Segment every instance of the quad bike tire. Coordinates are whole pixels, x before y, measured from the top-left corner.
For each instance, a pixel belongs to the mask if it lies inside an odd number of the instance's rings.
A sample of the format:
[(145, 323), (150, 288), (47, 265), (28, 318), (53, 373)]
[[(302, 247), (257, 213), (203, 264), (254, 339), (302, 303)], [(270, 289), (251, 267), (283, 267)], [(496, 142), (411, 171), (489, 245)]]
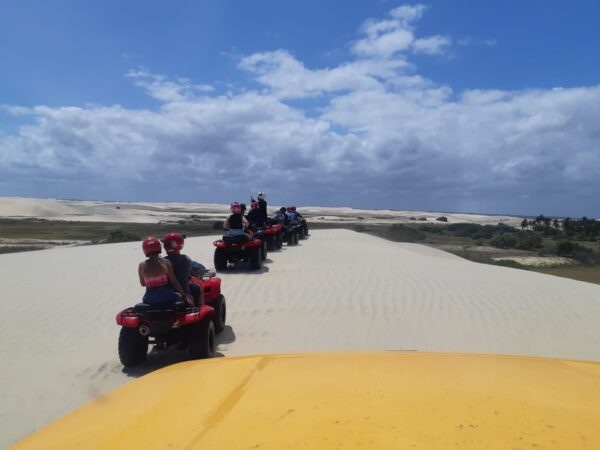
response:
[(226, 304), (224, 296), (220, 295), (215, 301), (209, 304), (215, 309), (215, 313), (212, 317), (213, 321), (215, 334), (218, 334), (222, 332), (225, 326), (226, 320)]
[(252, 252), (249, 258), (250, 269), (253, 270), (257, 270), (261, 269), (263, 261), (263, 251), (262, 247), (256, 247), (252, 249)]
[(126, 367), (131, 367), (142, 364), (146, 360), (148, 349), (148, 337), (140, 334), (137, 328), (128, 328), (122, 327), (120, 331), (118, 343), (118, 352), (121, 363)]
[(262, 252), (262, 259), (263, 261), (266, 260), (268, 250), (268, 246), (266, 241), (263, 241)]
[(218, 271), (222, 271), (226, 269), (227, 267), (227, 255), (225, 250), (220, 248), (216, 248), (215, 250), (214, 257), (214, 262), (215, 270)]
[(277, 244), (276, 239), (277, 239), (276, 236), (268, 236), (266, 239), (268, 252), (269, 251), (274, 251), (276, 248)]
[(215, 330), (213, 321), (211, 317), (206, 317), (199, 322), (189, 325), (188, 337), (189, 339), (189, 353), (191, 359), (202, 359), (214, 357), (215, 353)]
[(282, 234), (281, 232), (277, 234), (275, 238), (276, 240), (276, 246), (277, 250), (278, 250), (282, 249), (283, 245), (283, 239)]
[(305, 232), (304, 228), (299, 228), (298, 232), (298, 236), (299, 240), (304, 240), (305, 238)]

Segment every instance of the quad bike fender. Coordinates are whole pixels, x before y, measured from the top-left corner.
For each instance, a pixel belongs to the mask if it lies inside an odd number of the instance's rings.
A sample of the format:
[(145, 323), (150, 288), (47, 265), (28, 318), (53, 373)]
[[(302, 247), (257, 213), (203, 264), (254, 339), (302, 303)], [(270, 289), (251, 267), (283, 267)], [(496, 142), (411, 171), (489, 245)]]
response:
[(205, 301), (209, 302), (218, 298), (221, 293), (221, 278), (216, 277), (212, 277), (204, 280), (201, 280), (195, 277), (191, 277), (191, 282), (201, 287), (204, 297)]

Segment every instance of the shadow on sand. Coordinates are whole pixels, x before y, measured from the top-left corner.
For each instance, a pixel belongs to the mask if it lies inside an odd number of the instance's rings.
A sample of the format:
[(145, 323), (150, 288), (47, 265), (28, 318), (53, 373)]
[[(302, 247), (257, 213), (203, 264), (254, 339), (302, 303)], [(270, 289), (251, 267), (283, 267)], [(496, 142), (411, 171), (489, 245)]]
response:
[[(178, 350), (173, 347), (160, 351), (151, 350), (148, 354), (147, 359), (144, 363), (137, 367), (125, 368), (121, 369), (128, 377), (137, 378), (152, 372), (177, 363), (189, 361), (189, 354), (187, 350)], [(235, 342), (236, 336), (231, 326), (226, 325), (222, 332), (216, 336), (215, 342), (217, 346), (221, 344), (229, 344)], [(224, 357), (225, 355), (217, 351), (214, 357)]]
[[(258, 275), (269, 272), (269, 267), (265, 266), (258, 270), (250, 270), (246, 263), (237, 263), (233, 265), (230, 265), (227, 269), (217, 272), (217, 276), (220, 274), (239, 274)], [(263, 262), (272, 262), (271, 260), (267, 259)]]

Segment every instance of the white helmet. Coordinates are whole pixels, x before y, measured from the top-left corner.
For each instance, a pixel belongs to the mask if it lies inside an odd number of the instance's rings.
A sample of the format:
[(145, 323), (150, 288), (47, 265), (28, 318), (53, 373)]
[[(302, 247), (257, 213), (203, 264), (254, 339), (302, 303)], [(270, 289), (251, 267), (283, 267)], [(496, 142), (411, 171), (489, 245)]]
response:
[(258, 195), (258, 199), (264, 200), (266, 197), (265, 193), (261, 191), (259, 191), (257, 197)]

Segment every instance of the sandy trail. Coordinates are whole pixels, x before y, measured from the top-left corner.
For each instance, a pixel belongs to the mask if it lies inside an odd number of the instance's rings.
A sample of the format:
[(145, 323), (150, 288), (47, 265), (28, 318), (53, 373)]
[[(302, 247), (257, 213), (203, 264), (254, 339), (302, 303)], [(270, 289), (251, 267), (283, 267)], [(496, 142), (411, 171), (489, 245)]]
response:
[[(392, 242), (345, 230), (319, 230), (297, 247), (271, 253), (262, 272), (254, 273), (241, 269), (223, 274), (223, 290), (228, 302), (228, 326), (220, 338), (218, 351), (225, 355), (344, 349), (404, 349), (517, 354), (600, 360), (600, 286), (536, 273), (474, 263), (429, 247)], [(138, 242), (0, 255), (0, 399), (0, 448), (109, 390), (151, 370), (185, 358), (185, 353), (172, 352), (151, 359), (142, 369), (126, 373), (118, 361), (116, 346), (118, 330), (113, 318), (120, 309), (138, 302), (144, 290), (137, 284), (136, 269), (142, 255)], [(212, 265), (212, 237), (188, 238), (184, 251), (198, 261)]]

